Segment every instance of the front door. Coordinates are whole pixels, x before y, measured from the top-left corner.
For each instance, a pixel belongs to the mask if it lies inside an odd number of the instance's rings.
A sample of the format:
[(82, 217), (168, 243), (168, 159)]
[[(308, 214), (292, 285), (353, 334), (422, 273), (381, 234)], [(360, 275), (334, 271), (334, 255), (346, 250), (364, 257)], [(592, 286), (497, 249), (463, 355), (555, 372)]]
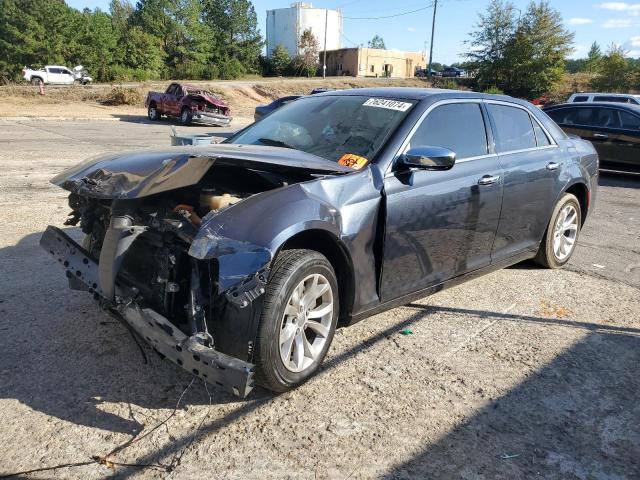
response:
[(428, 287), (489, 264), (491, 250), (499, 219), (502, 196), (502, 175), (497, 156), (488, 152), (487, 118), (479, 101), (445, 101), (428, 112), (411, 135), (404, 151), (412, 147), (429, 146), (444, 147), (456, 152), (456, 164), (448, 171), (414, 170), (397, 167), (385, 177), (386, 224), (381, 291), (382, 301), (387, 301)]

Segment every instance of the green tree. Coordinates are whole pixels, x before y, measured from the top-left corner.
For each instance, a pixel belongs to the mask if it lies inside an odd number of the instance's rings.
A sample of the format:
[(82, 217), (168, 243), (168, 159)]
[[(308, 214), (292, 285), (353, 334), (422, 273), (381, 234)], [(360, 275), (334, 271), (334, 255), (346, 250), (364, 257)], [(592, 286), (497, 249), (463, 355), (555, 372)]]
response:
[(289, 54), (285, 47), (281, 44), (278, 44), (272, 52), (270, 60), (270, 73), (277, 76), (284, 75), (289, 69), (291, 65), (291, 59)]
[(596, 77), (592, 82), (593, 87), (598, 91), (613, 92), (626, 92), (631, 88), (634, 74), (632, 66), (623, 48), (614, 44), (611, 44), (605, 56), (601, 59)]
[(469, 61), (469, 69), (474, 73), (480, 88), (485, 89), (491, 86), (503, 86), (507, 83), (508, 69), (505, 57), (507, 46), (514, 36), (516, 28), (516, 20), (514, 6), (510, 2), (501, 0), (492, 0), (485, 13), (480, 13), (476, 29), (470, 33), (470, 39), (466, 43), (470, 46), (469, 51), (466, 55)]
[(310, 28), (303, 30), (298, 45), (299, 53), (295, 61), (297, 72), (301, 75), (306, 75), (307, 77), (314, 76), (317, 70), (319, 45), (317, 40), (313, 34)]
[(92, 75), (96, 80), (101, 81), (109, 80), (111, 67), (114, 63), (114, 54), (118, 48), (118, 39), (113, 27), (110, 15), (99, 10), (92, 12), (85, 10), (79, 23), (81, 28), (77, 31), (78, 39), (77, 45), (72, 57), (66, 60), (76, 64), (81, 64), (90, 71)]
[(383, 38), (376, 34), (368, 43), (368, 48), (377, 49), (386, 49), (386, 47)]
[(0, 0), (0, 77), (14, 80), (19, 78), (21, 68), (25, 66), (42, 66), (46, 64), (66, 63), (67, 59), (71, 58), (77, 44), (77, 36), (76, 29), (79, 24), (80, 12), (67, 6), (63, 0)]
[(585, 68), (589, 73), (593, 73), (597, 71), (602, 58), (602, 53), (600, 47), (597, 42), (594, 41), (591, 46), (589, 51), (587, 57), (585, 64)]
[(497, 0), (493, 0), (486, 14), (480, 16), (481, 20), (476, 31), (472, 32), (471, 51), (468, 55), (471, 60), (471, 68), (475, 73), (480, 88), (485, 89), (494, 86), (512, 95), (529, 98), (533, 98), (549, 91), (560, 81), (565, 70), (565, 58), (572, 51), (573, 34), (565, 29), (560, 14), (544, 0), (530, 3), (524, 16), (520, 21), (515, 21), (513, 5)]

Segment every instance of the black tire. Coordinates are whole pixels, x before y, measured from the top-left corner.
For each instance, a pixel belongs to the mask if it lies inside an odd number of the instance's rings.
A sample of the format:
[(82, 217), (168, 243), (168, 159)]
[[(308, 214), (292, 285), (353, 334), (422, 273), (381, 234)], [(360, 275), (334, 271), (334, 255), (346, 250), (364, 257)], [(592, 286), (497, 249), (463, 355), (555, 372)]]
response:
[[(544, 267), (553, 269), (560, 268), (568, 262), (575, 251), (578, 240), (581, 227), (582, 216), (580, 203), (574, 194), (565, 193), (560, 199), (553, 211), (552, 215), (534, 261)], [(577, 228), (571, 249), (566, 257), (559, 259), (554, 250), (554, 228), (562, 211), (568, 206), (572, 206), (577, 214)]]
[(192, 122), (193, 112), (188, 108), (186, 107), (182, 109), (180, 117), (180, 123), (183, 125), (188, 125)]
[(155, 121), (160, 120), (161, 116), (157, 109), (157, 106), (155, 102), (153, 102), (149, 105), (148, 110), (148, 118), (153, 121)]
[(38, 77), (32, 77), (30, 83), (35, 86), (38, 86), (42, 81), (42, 79)]
[[(259, 326), (254, 359), (256, 367), (256, 381), (264, 387), (275, 392), (285, 392), (305, 382), (318, 370), (330, 346), (336, 327), (339, 309), (338, 285), (334, 270), (329, 261), (321, 254), (311, 250), (296, 249), (282, 251), (274, 263), (266, 289), (265, 298)], [(308, 276), (317, 272), (326, 278), (332, 290), (333, 300), (333, 313), (326, 341), (313, 363), (300, 372), (294, 372), (285, 367), (280, 354), (280, 332), (283, 324), (284, 310), (295, 288)]]

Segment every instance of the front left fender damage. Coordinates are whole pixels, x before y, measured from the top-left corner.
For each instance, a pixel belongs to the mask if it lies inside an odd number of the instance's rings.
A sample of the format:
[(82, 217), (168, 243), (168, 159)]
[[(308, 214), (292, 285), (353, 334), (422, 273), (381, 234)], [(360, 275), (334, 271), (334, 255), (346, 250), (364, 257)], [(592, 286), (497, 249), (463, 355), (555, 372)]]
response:
[[(341, 243), (348, 256), (349, 268), (361, 275), (354, 308), (377, 301), (374, 246), (381, 188), (379, 171), (368, 168), (345, 176), (343, 167), (293, 152), (284, 155), (281, 148), (215, 148), (205, 154), (201, 151), (153, 152), (141, 162), (126, 156), (89, 162), (55, 178), (53, 182), (71, 191), (69, 225), (80, 225), (91, 241), (85, 250), (52, 226), (45, 233), (40, 244), (64, 266), (72, 288), (92, 292), (103, 308), (119, 316), (154, 348), (187, 370), (242, 396), (252, 389), (253, 353), (271, 264), (281, 246), (298, 233), (322, 230)], [(200, 218), (190, 206), (198, 201), (198, 192), (206, 188), (231, 189), (234, 204), (215, 209)], [(212, 367), (235, 374), (215, 375), (208, 367)], [(254, 185), (246, 190), (237, 189), (248, 184)]]

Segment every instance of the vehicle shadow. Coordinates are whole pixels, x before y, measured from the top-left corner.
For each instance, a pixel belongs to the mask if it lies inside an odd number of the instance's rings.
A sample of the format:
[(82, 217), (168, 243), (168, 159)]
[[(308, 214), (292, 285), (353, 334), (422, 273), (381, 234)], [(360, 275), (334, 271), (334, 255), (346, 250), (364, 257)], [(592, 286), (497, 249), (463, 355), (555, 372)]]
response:
[(561, 479), (568, 478), (640, 478), (640, 404), (637, 400), (640, 383), (636, 368), (640, 361), (640, 329), (617, 327), (566, 320), (437, 307), (453, 314), (471, 312), (481, 317), (507, 321), (559, 324), (589, 331), (582, 339), (542, 368), (536, 371), (505, 395), (492, 401), (471, 417), (411, 459), (392, 468), (383, 478), (490, 478), (494, 479), (535, 478)]
[(153, 121), (149, 119), (146, 115), (124, 114), (112, 114), (112, 117), (117, 118), (119, 121), (132, 123), (154, 125), (163, 125), (174, 126), (182, 128), (209, 128), (215, 132), (215, 136), (227, 138), (236, 132), (220, 132), (216, 131), (224, 127), (195, 122), (188, 125), (182, 125), (177, 118), (164, 117), (159, 120)]
[[(69, 422), (115, 432), (132, 433), (142, 425), (131, 415), (110, 411), (109, 405), (122, 403), (152, 409), (173, 409), (175, 402), (194, 377), (169, 361), (163, 359), (145, 344), (141, 344), (144, 356), (126, 326), (101, 311), (87, 293), (68, 290), (64, 273), (54, 260), (39, 247), (41, 232), (25, 236), (16, 245), (0, 249), (0, 263), (4, 267), (0, 281), (0, 367), (0, 398), (15, 399), (33, 409)], [(209, 398), (198, 379), (184, 397), (183, 404), (209, 404)], [(209, 388), (212, 404), (240, 402), (238, 398), (214, 388)], [(65, 231), (77, 241), (83, 236), (78, 228), (69, 228)], [(252, 398), (270, 395), (265, 391), (257, 388)]]

